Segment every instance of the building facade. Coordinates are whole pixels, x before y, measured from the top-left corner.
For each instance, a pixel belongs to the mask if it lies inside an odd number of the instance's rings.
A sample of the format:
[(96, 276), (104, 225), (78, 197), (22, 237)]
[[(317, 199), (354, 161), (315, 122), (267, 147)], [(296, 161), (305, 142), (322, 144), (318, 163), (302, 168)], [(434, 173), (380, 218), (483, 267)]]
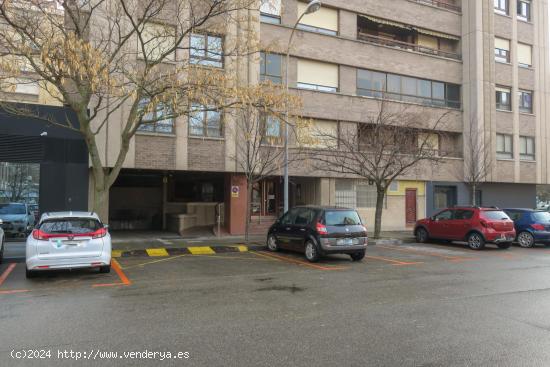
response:
[[(259, 38), (264, 52), (246, 56), (224, 56), (224, 47), (233, 41), (239, 30), (230, 26), (223, 32), (209, 33), (207, 28), (189, 36), (190, 45), (200, 45), (201, 50), (190, 52), (189, 47), (176, 51), (175, 59), (201, 64), (209, 50), (216, 49), (207, 67), (222, 68), (243, 83), (257, 84), (265, 80), (282, 84), (288, 76), (290, 92), (302, 97), (302, 116), (310, 119), (318, 130), (338, 134), (346, 130), (357, 130), (365, 121), (365, 115), (377, 110), (383, 98), (392, 106), (405, 106), (411, 111), (423, 113), (430, 120), (446, 114), (446, 123), (432, 139), (442, 159), (437, 165), (421, 164), (390, 185), (384, 206), (383, 230), (405, 230), (417, 220), (449, 205), (468, 204), (472, 195), (462, 179), (470, 156), (468, 137), (476, 135), (490, 157), (490, 173), (475, 195), (481, 205), (535, 207), (536, 184), (550, 184), (549, 116), (548, 106), (549, 37), (547, 0), (397, 0), (375, 1), (353, 0), (324, 0), (320, 11), (301, 17), (290, 52), (290, 63), (287, 71), (284, 56), (292, 29), (308, 5), (300, 0), (269, 0), (258, 2), (259, 10), (243, 10), (240, 15), (248, 17)], [(164, 120), (140, 129), (133, 140), (119, 178), (112, 188), (107, 212), (112, 229), (170, 229), (184, 232), (195, 227), (214, 228), (219, 221), (227, 232), (238, 235), (244, 231), (247, 191), (246, 181), (234, 159), (239, 139), (231, 127), (234, 117), (221, 111), (211, 115), (204, 113)], [(375, 187), (366, 180), (322, 171), (303, 164), (291, 164), (290, 169), (290, 204), (340, 205), (357, 208), (368, 226), (373, 226), (376, 195)], [(253, 220), (259, 230), (282, 212), (282, 171), (255, 185), (251, 194)], [(128, 112), (124, 104), (98, 136), (105, 166), (112, 166), (117, 158), (121, 125), (117, 121)], [(276, 123), (268, 132), (280, 138), (284, 128)], [(321, 145), (311, 149), (328, 148)]]

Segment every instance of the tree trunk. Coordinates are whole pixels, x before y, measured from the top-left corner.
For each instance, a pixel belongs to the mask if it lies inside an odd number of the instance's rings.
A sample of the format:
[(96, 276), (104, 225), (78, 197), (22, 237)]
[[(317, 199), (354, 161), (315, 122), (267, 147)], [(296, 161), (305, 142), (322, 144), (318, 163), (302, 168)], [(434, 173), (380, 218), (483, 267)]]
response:
[(99, 187), (94, 185), (94, 197), (92, 210), (99, 215), (103, 223), (108, 223), (108, 209), (106, 212), (105, 210), (108, 204), (109, 194), (109, 188)]
[(249, 243), (249, 232), (251, 217), (251, 213), (252, 191), (252, 185), (251, 181), (247, 178), (247, 187), (246, 204), (246, 208), (245, 229), (245, 244), (248, 245)]
[(472, 183), (471, 188), (471, 200), (472, 206), (476, 206), (477, 205), (476, 200), (476, 187), (477, 187), (476, 183)]
[(380, 236), (381, 230), (382, 216), (383, 208), (384, 204), (385, 192), (384, 188), (378, 187), (377, 188), (376, 208), (375, 215), (375, 221), (374, 238), (379, 238)]

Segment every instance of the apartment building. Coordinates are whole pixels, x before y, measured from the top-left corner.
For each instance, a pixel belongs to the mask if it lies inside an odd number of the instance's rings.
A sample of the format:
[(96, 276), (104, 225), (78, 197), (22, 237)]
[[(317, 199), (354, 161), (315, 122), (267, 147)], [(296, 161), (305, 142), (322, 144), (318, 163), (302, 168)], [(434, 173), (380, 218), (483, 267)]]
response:
[[(478, 203), (486, 205), (534, 207), (536, 185), (550, 182), (549, 150), (547, 146), (549, 113), (547, 109), (549, 57), (548, 0), (388, 0), (382, 1), (342, 0), (323, 0), (321, 9), (298, 20), (308, 4), (297, 0), (268, 0), (244, 14), (254, 22), (265, 52), (240, 59), (224, 55), (225, 45), (231, 42), (236, 30), (230, 27), (224, 32), (203, 30), (189, 36), (189, 48), (178, 50), (174, 59), (235, 73), (239, 81), (254, 84), (267, 80), (283, 84), (288, 74), (290, 92), (300, 96), (303, 102), (303, 116), (312, 120), (316, 129), (336, 134), (345, 129), (358, 129), (365, 121), (365, 114), (377, 110), (383, 97), (388, 105), (403, 106), (435, 118), (447, 112), (447, 123), (431, 139), (443, 158), (438, 165), (423, 165), (395, 181), (389, 189), (383, 213), (383, 230), (401, 230), (410, 227), (416, 220), (447, 206), (468, 203), (471, 194), (461, 178), (469, 155), (467, 137), (474, 130), (490, 154), (491, 172), (476, 194)], [(172, 229), (180, 231), (198, 227), (213, 227), (220, 219), (226, 231), (235, 234), (243, 233), (247, 192), (246, 181), (234, 159), (238, 138), (230, 127), (235, 118), (223, 112), (202, 111), (199, 106), (190, 117), (163, 120), (142, 127), (133, 140), (122, 171), (110, 194), (108, 217), (113, 229)], [(292, 164), (290, 168), (290, 205), (317, 204), (356, 207), (369, 226), (374, 223), (375, 187), (366, 180), (316, 170), (305, 164)], [(283, 184), (281, 173), (255, 185), (252, 194), (254, 223), (269, 223), (282, 212)], [(105, 166), (115, 163), (120, 127), (116, 120), (126, 113), (123, 107), (99, 136)], [(275, 138), (282, 138), (284, 127), (275, 120), (266, 131)], [(288, 40), (295, 24), (297, 29), (291, 48), (288, 72), (284, 63)], [(40, 97), (25, 93), (26, 102), (40, 103)], [(327, 148), (321, 145), (310, 149)]]

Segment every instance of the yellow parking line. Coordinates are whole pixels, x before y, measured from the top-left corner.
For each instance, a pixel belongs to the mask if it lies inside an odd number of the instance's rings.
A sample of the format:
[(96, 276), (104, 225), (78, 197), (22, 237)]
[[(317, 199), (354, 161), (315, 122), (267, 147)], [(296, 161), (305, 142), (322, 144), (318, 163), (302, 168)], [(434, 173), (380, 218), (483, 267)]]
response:
[(204, 255), (215, 254), (215, 252), (211, 247), (207, 246), (202, 246), (200, 247), (188, 247), (189, 252), (193, 255)]
[(122, 251), (120, 250), (112, 250), (112, 257), (115, 258), (120, 258), (122, 255)]
[(148, 256), (153, 257), (165, 257), (169, 256), (169, 255), (165, 248), (148, 248), (150, 249), (146, 249)]

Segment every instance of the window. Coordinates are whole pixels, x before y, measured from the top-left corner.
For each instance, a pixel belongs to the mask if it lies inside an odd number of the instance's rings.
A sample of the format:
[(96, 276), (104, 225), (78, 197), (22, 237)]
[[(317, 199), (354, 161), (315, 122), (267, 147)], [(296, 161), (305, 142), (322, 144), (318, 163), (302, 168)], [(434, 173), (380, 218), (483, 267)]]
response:
[(518, 60), (519, 66), (524, 67), (531, 67), (532, 65), (532, 46), (530, 45), (518, 43)]
[(424, 151), (432, 150), (433, 151), (438, 152), (440, 147), (439, 140), (439, 135), (434, 133), (419, 133), (417, 138), (418, 142), (418, 148), (422, 149)]
[(520, 136), (519, 140), (520, 148), (520, 158), (521, 160), (525, 160), (534, 161), (535, 159), (535, 142), (533, 137)]
[[(168, 105), (160, 102), (155, 106), (149, 106), (150, 102), (150, 98), (143, 98), (138, 105), (138, 109), (139, 113), (143, 113), (142, 123), (138, 128), (139, 131), (148, 132), (164, 133), (168, 134), (173, 133), (174, 127), (173, 109)], [(147, 109), (149, 111), (143, 111)]]
[[(472, 218), (474, 213), (473, 210), (461, 209), (459, 210), (454, 210), (454, 215), (453, 219), (458, 220), (468, 220)], [(479, 201), (478, 204), (479, 206)]]
[(39, 95), (40, 88), (38, 83), (39, 82), (28, 79), (18, 78), (15, 83), (13, 92), (15, 93), (31, 95)]
[(150, 61), (156, 61), (162, 58), (164, 54), (173, 48), (174, 49), (170, 54), (165, 56), (163, 60), (170, 61), (175, 61), (175, 43), (176, 31), (175, 27), (153, 23), (146, 23), (141, 34), (141, 40), (138, 38), (138, 47), (141, 57), (146, 58)]
[(519, 104), (519, 108), (520, 112), (528, 113), (532, 113), (533, 111), (532, 91), (524, 91), (520, 90), (519, 92), (518, 90)]
[[(316, 12), (303, 16), (298, 27), (300, 29), (331, 35), (338, 35), (338, 11), (324, 6)], [(303, 14), (307, 7), (307, 3), (302, 2), (298, 2), (298, 14)]]
[(434, 191), (434, 209), (441, 209), (451, 207), (457, 204), (457, 190), (456, 186), (435, 186)]
[(265, 23), (280, 24), (281, 22), (281, 0), (262, 0), (260, 8), (260, 20)]
[(495, 12), (501, 14), (508, 15), (508, 0), (494, 0), (494, 8)]
[(262, 81), (269, 80), (276, 84), (282, 84), (282, 72), (281, 68), (282, 64), (282, 56), (277, 54), (273, 54), (262, 52), (260, 54), (261, 58), (260, 71), (260, 80)]
[(297, 87), (299, 88), (330, 92), (337, 92), (339, 85), (339, 70), (338, 65), (319, 62), (315, 61), (298, 59), (298, 80)]
[(393, 192), (398, 192), (399, 190), (399, 181), (394, 180), (394, 181), (391, 182), (388, 188), (388, 191)]
[(517, 18), (524, 21), (530, 21), (531, 17), (531, 1), (529, 0), (517, 0)]
[(513, 140), (511, 135), (499, 134), (497, 134), (497, 159), (513, 159)]
[(190, 63), (193, 64), (205, 66), (210, 66), (219, 68), (223, 68), (223, 38), (219, 36), (207, 34), (191, 34), (190, 51)]
[(220, 138), (222, 134), (221, 112), (212, 106), (205, 106), (200, 104), (192, 103), (189, 119), (189, 134), (192, 136), (199, 136)]
[(363, 96), (367, 96), (379, 98), (385, 98), (393, 100), (399, 100), (433, 106), (440, 106), (454, 108), (460, 108), (461, 104), (460, 99), (460, 86), (452, 84), (380, 72), (362, 69), (357, 69), (357, 94)]
[(434, 216), (434, 218), (435, 221), (440, 221), (449, 220), (453, 219), (453, 211), (451, 210), (446, 210)]
[(495, 38), (495, 61), (503, 63), (509, 63), (510, 61), (510, 41), (508, 40), (503, 39), (499, 38)]
[(263, 131), (262, 142), (265, 144), (273, 145), (277, 145), (282, 143), (282, 129), (280, 120), (274, 116), (270, 115), (261, 115), (262, 123), (262, 127)]
[[(375, 208), (376, 206), (377, 193), (375, 185), (369, 185), (367, 180), (339, 179), (336, 182), (335, 192), (336, 198), (336, 206), (352, 208)], [(386, 206), (387, 203), (385, 198), (384, 205)]]
[(324, 224), (328, 226), (334, 226), (355, 225), (361, 225), (362, 223), (360, 218), (358, 214), (355, 210), (332, 210), (324, 212)]
[(511, 100), (510, 98), (511, 92), (509, 88), (497, 87), (495, 88), (496, 92), (496, 109), (499, 110), (511, 111)]

